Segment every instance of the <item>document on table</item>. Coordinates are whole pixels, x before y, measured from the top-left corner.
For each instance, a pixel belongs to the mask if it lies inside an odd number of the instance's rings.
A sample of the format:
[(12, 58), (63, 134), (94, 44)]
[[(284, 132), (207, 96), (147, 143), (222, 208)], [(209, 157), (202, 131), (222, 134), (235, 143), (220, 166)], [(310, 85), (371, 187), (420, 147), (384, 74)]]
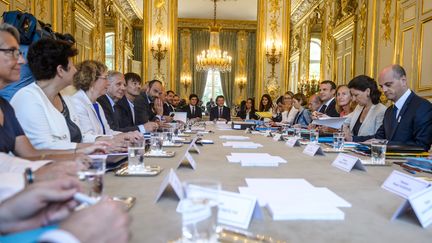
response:
[(321, 125), (337, 129), (340, 129), (346, 119), (345, 117), (324, 117), (313, 121), (312, 124), (319, 125)]
[(254, 148), (263, 147), (263, 145), (257, 143), (251, 142), (236, 142), (231, 141), (223, 143), (223, 146), (227, 147), (240, 148)]
[(339, 209), (335, 207), (329, 206), (324, 206), (316, 204), (301, 204), (303, 203), (290, 204), (282, 203), (284, 204), (276, 203), (271, 203), (267, 205), (273, 220), (344, 220), (344, 212)]
[(249, 140), (250, 138), (246, 136), (242, 136), (226, 135), (222, 135), (224, 136), (219, 136), (220, 139), (231, 140), (237, 140), (241, 141), (244, 140)]
[(279, 156), (271, 156), (270, 154), (266, 153), (230, 153), (232, 154), (226, 156), (229, 162), (234, 163), (241, 163), (242, 166), (278, 166), (280, 162), (281, 163), (287, 163), (287, 161)]

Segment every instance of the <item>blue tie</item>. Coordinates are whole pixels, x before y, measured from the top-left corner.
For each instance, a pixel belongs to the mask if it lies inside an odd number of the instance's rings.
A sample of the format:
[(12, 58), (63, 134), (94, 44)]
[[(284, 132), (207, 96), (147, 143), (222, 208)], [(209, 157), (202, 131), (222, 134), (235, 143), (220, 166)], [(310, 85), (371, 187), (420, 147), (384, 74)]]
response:
[(102, 120), (100, 113), (99, 106), (97, 103), (94, 103), (93, 106), (96, 112), (101, 125), (103, 130), (103, 134), (106, 135), (106, 131), (103, 123)]

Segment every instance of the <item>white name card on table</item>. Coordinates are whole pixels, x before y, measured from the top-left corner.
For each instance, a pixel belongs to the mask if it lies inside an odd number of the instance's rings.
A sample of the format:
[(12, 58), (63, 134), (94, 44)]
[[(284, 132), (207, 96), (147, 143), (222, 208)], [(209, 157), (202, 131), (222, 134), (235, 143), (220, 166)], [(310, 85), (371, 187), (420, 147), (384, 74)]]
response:
[(366, 169), (361, 162), (362, 161), (358, 158), (354, 156), (342, 153), (339, 153), (339, 154), (333, 162), (332, 165), (333, 166), (342, 170), (346, 172), (349, 172), (354, 168), (364, 171), (366, 171)]
[[(190, 152), (194, 151), (199, 154), (200, 154), (200, 151), (196, 144), (197, 138), (198, 140), (198, 137), (194, 137), (196, 138), (193, 138), (186, 151)], [(193, 147), (193, 151), (192, 149)]]
[(324, 155), (324, 153), (319, 144), (313, 144), (311, 143), (307, 145), (303, 151), (303, 153), (308, 155), (311, 156), (320, 155)]
[(427, 182), (416, 178), (401, 172), (394, 170), (382, 185), (382, 188), (386, 190), (396, 194), (406, 199), (412, 194), (423, 190), (431, 184)]
[(273, 136), (273, 140), (276, 141), (283, 141), (282, 134), (276, 134)]
[(285, 143), (287, 146), (292, 148), (293, 147), (300, 146), (300, 143), (298, 138), (292, 137), (294, 138), (291, 138)]
[(177, 167), (178, 168), (182, 165), (188, 165), (193, 169), (195, 170), (196, 168), (196, 163), (192, 156), (189, 152), (190, 151), (186, 151), (184, 156), (180, 159), (178, 164)]
[(171, 187), (178, 199), (182, 199), (184, 194), (182, 184), (180, 180), (172, 168), (171, 168), (169, 172), (162, 182), (159, 190), (155, 200), (155, 203), (163, 196), (165, 192), (170, 189)]
[(397, 218), (406, 213), (411, 213), (413, 212), (423, 228), (428, 227), (432, 222), (432, 187), (428, 187), (428, 188), (410, 195), (408, 199), (399, 207), (391, 219), (393, 220)]
[(257, 201), (256, 197), (248, 195), (237, 193), (225, 191), (220, 191), (218, 196), (219, 202), (218, 219), (218, 223), (241, 228), (246, 229), (249, 227), (250, 222), (252, 218), (262, 219), (262, 213)]

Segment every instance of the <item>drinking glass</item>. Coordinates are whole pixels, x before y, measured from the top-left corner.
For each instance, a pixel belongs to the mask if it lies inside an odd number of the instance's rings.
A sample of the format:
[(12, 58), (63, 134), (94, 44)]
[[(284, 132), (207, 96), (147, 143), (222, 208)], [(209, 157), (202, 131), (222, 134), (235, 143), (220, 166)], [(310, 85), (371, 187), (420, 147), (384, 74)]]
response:
[(83, 182), (84, 180), (85, 189), (84, 189), (87, 194), (91, 197), (99, 199), (102, 195), (103, 191), (103, 176), (105, 172), (106, 167), (106, 163), (105, 158), (93, 158), (88, 164), (88, 168), (78, 172), (79, 176), (79, 177)]
[(342, 151), (344, 148), (344, 133), (342, 132), (337, 132), (333, 133), (333, 148), (338, 151)]
[(221, 186), (220, 182), (209, 180), (193, 180), (184, 182), (184, 198), (182, 201), (182, 235), (185, 242), (217, 242), (216, 228), (217, 226), (218, 201), (219, 193)]
[(316, 144), (318, 143), (319, 135), (319, 131), (314, 129), (310, 130), (310, 142)]
[(162, 152), (162, 134), (158, 133), (154, 133), (151, 138), (151, 143), (150, 145), (151, 149), (151, 153), (157, 154), (161, 154)]
[(373, 164), (376, 164), (381, 165), (385, 164), (385, 158), (386, 148), (388, 141), (386, 140), (373, 140), (371, 144), (371, 159)]
[(172, 128), (165, 128), (163, 131), (163, 143), (169, 145), (173, 144), (174, 129)]
[(295, 137), (299, 139), (301, 139), (301, 128), (295, 128)]
[(130, 141), (128, 145), (128, 172), (131, 173), (142, 171), (144, 168), (144, 162), (145, 144), (145, 140), (140, 140), (136, 141)]

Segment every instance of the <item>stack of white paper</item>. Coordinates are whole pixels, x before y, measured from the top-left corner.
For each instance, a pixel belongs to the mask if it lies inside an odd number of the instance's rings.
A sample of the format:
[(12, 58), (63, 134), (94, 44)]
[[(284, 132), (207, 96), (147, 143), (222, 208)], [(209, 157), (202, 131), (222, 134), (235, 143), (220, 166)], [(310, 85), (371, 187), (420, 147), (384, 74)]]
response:
[(238, 187), (241, 194), (251, 195), (257, 197), (260, 206), (266, 206), (269, 210), (274, 220), (344, 220), (344, 213), (338, 207), (351, 207), (351, 204), (327, 188), (323, 188), (315, 187), (303, 179), (245, 179), (249, 187)]
[(238, 142), (234, 141), (232, 142), (231, 141), (223, 143), (223, 146), (227, 147), (240, 148), (255, 148), (255, 149), (259, 147), (263, 147), (263, 145), (257, 143), (251, 142)]
[(224, 136), (219, 136), (220, 139), (231, 140), (239, 140), (237, 141), (245, 140), (249, 140), (250, 138), (246, 136), (242, 136), (226, 135), (222, 135)]
[(242, 166), (279, 166), (279, 163), (287, 163), (287, 161), (279, 156), (271, 156), (270, 154), (266, 153), (230, 153), (232, 154), (227, 156), (228, 161), (232, 163), (241, 163)]
[(224, 122), (218, 121), (215, 125), (218, 131), (219, 130), (232, 130), (231, 124), (228, 124)]

